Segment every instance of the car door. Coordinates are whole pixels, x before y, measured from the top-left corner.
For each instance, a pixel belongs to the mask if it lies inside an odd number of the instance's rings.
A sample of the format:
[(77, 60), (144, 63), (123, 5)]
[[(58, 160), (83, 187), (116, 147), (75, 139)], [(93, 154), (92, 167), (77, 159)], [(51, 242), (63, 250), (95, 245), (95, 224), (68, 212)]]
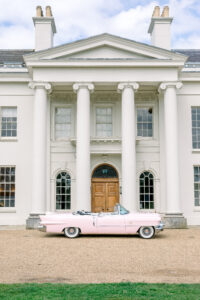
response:
[(138, 217), (138, 214), (130, 213), (128, 214), (126, 214), (125, 217), (124, 222), (125, 220), (125, 232), (128, 234), (135, 234), (141, 225), (141, 223)]
[(103, 234), (124, 234), (125, 232), (125, 220), (124, 215), (114, 214), (107, 213), (103, 213), (98, 215), (96, 220), (97, 232)]

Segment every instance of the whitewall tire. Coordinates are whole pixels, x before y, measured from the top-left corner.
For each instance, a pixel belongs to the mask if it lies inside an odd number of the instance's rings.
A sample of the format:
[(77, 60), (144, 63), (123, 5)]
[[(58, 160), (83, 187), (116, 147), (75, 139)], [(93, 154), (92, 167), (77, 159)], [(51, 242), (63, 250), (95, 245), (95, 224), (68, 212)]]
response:
[(154, 227), (150, 226), (142, 226), (141, 228), (140, 226), (139, 233), (140, 237), (145, 238), (143, 239), (148, 239), (152, 238), (155, 234), (155, 230)]
[(64, 229), (64, 235), (69, 238), (75, 238), (79, 236), (79, 228), (75, 227), (68, 227)]

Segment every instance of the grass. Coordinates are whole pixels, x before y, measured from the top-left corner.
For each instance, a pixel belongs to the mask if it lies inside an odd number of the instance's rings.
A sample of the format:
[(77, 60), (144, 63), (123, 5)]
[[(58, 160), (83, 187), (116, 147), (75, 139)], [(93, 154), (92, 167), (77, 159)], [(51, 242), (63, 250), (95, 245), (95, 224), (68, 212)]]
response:
[(161, 300), (165, 299), (169, 300), (200, 300), (200, 284), (157, 284), (135, 283), (131, 283), (126, 283), (93, 284), (52, 284), (48, 283), (42, 284), (0, 284), (0, 300), (50, 300), (48, 299), (57, 300), (69, 300), (73, 299), (86, 300), (98, 300), (102, 299), (109, 300), (113, 299), (116, 300), (137, 300), (141, 300), (145, 299), (152, 300), (152, 299)]

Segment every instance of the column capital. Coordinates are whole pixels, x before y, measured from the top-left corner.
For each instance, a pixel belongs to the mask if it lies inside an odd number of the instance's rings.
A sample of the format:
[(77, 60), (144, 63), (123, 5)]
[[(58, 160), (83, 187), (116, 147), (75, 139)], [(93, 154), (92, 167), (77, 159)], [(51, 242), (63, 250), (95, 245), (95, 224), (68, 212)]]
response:
[(121, 82), (123, 83), (119, 83), (118, 86), (118, 92), (120, 92), (124, 90), (126, 88), (131, 88), (135, 91), (137, 91), (138, 87), (139, 89), (139, 84), (136, 82)]
[(29, 88), (34, 89), (44, 89), (49, 93), (51, 93), (52, 89), (52, 85), (50, 83), (46, 82), (37, 82), (33, 81), (29, 83), (28, 86)]
[(182, 82), (176, 81), (174, 82), (165, 82), (161, 83), (158, 90), (160, 91), (158, 92), (161, 92), (167, 89), (168, 88), (172, 88), (179, 89), (183, 86)]
[(73, 89), (76, 94), (80, 88), (86, 88), (91, 92), (95, 91), (94, 90), (94, 84), (85, 82), (78, 82), (73, 84)]

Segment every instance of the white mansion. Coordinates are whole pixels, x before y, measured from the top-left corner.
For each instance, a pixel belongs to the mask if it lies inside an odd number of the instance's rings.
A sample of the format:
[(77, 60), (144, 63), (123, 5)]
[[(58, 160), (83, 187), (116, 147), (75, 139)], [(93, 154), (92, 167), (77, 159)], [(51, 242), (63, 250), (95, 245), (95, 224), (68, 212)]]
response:
[(38, 216), (47, 212), (70, 212), (75, 210), (112, 211), (115, 203), (119, 202), (130, 210), (142, 212), (159, 212), (169, 227), (183, 227), (187, 225), (200, 225), (200, 50), (172, 50), (170, 44), (170, 30), (172, 19), (169, 15), (169, 10), (166, 6), (160, 15), (160, 7), (155, 7), (149, 28), (152, 45), (142, 43), (108, 34), (103, 34), (53, 48), (53, 37), (56, 27), (49, 5), (44, 16), (41, 7), (37, 7), (37, 16), (33, 18), (35, 29), (35, 50), (0, 50), (0, 225), (14, 225), (27, 224), (27, 228), (34, 228), (38, 221)]

